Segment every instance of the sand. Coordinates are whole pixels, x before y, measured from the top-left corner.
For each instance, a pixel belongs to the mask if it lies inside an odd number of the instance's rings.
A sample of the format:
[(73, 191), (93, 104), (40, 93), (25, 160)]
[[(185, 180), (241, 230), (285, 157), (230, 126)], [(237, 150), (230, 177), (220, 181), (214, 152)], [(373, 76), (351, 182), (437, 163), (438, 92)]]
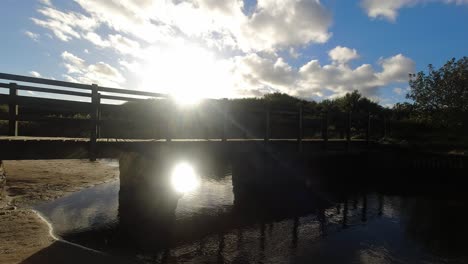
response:
[(0, 263), (61, 263), (65, 261), (69, 263), (81, 263), (86, 262), (90, 263), (115, 262), (102, 254), (89, 250), (58, 240), (52, 235), (50, 226), (44, 219), (31, 209), (32, 206), (41, 202), (55, 199), (84, 188), (118, 179), (119, 169), (105, 161), (90, 162), (86, 160), (27, 160), (25, 161), (4, 161), (4, 169), (7, 176), (6, 181), (6, 195), (0, 199)]

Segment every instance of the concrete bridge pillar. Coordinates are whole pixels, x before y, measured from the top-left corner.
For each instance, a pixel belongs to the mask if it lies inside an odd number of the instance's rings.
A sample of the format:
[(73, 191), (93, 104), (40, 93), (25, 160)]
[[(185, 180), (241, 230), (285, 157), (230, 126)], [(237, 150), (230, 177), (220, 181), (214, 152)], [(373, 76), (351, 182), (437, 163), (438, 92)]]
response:
[(151, 248), (158, 247), (164, 247), (167, 243), (171, 243), (171, 232), (175, 219), (175, 212), (180, 196), (171, 188), (170, 184), (168, 164), (163, 153), (151, 155), (144, 153), (132, 152), (122, 154), (119, 160), (120, 172), (119, 215), (119, 223), (123, 230), (128, 230), (131, 239), (143, 246), (147, 246)]

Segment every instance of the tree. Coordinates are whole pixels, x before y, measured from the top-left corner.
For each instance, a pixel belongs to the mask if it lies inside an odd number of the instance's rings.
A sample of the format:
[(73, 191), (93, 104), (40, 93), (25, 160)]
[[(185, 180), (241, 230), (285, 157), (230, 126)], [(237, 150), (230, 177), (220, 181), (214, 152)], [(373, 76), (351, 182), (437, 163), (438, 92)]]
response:
[(402, 102), (404, 103), (396, 103), (393, 107), (391, 112), (392, 114), (392, 118), (396, 120), (409, 120), (414, 112), (414, 105), (407, 102)]
[(263, 99), (271, 105), (272, 107), (283, 108), (287, 109), (288, 108), (297, 108), (299, 105), (309, 103), (309, 102), (300, 99), (283, 93), (270, 93), (272, 94), (268, 94), (264, 95)]
[(348, 93), (342, 97), (335, 99), (333, 102), (337, 107), (340, 111), (347, 112), (349, 111), (354, 112), (366, 113), (370, 112), (375, 113), (381, 112), (382, 108), (380, 105), (363, 96), (356, 90), (351, 93)]
[(456, 125), (460, 125), (465, 116), (468, 111), (468, 57), (464, 57), (456, 61), (454, 58), (445, 63), (441, 68), (436, 69), (431, 65), (428, 66), (428, 71), (427, 75), (422, 71), (417, 74), (414, 79), (410, 80), (410, 91), (407, 95), (407, 99), (412, 99), (416, 110), (420, 113), (422, 117), (432, 122), (447, 126)]

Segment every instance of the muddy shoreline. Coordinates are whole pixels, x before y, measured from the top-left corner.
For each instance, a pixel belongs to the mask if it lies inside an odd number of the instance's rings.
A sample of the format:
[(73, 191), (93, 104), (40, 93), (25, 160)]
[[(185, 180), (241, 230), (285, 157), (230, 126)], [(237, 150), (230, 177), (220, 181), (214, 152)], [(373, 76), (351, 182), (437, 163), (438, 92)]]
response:
[(82, 189), (118, 179), (120, 170), (116, 164), (105, 160), (100, 160), (96, 162), (90, 162), (86, 160), (23, 160), (21, 161), (3, 161), (3, 169), (0, 165), (0, 173), (6, 175), (6, 180), (3, 187), (3, 192), (0, 198), (0, 263), (62, 263), (63, 261), (77, 263), (92, 260), (107, 261), (104, 257), (95, 252), (84, 249), (59, 240), (53, 236), (50, 225), (38, 214), (30, 208), (40, 203), (53, 200)]

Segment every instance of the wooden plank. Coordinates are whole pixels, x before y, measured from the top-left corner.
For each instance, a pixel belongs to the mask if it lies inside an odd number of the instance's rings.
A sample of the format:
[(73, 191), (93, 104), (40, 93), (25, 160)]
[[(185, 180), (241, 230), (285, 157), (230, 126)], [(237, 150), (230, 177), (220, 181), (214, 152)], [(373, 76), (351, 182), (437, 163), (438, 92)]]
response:
[(56, 86), (60, 86), (74, 88), (80, 89), (91, 90), (91, 85), (82, 84), (70, 82), (60, 81), (41, 78), (25, 76), (17, 75), (12, 74), (0, 73), (0, 79), (2, 79), (14, 81), (27, 82), (32, 83), (49, 85)]
[(268, 105), (267, 104), (265, 111), (265, 136), (264, 140), (267, 142), (269, 141), (270, 137), (270, 109)]
[(10, 87), (11, 86), (7, 83), (0, 83), (0, 88), (4, 88), (9, 89)]
[(99, 123), (98, 117), (100, 100), (100, 96), (98, 92), (98, 86), (94, 83), (92, 86), (92, 107), (90, 113), (91, 118), (90, 135), (90, 142), (89, 157), (90, 161), (96, 161), (96, 153), (97, 151), (96, 146), (97, 138), (97, 134)]
[(65, 109), (74, 110), (82, 112), (88, 112), (91, 107), (91, 103), (87, 102), (83, 102), (64, 100), (50, 99), (34, 97), (18, 96), (16, 98), (18, 105), (23, 106), (30, 108), (39, 107), (46, 107), (53, 108), (59, 110)]
[(168, 95), (159, 93), (150, 92), (138, 90), (121, 89), (117, 88), (101, 87), (99, 87), (99, 92), (107, 92), (112, 93), (123, 94), (136, 95), (153, 97), (162, 98), (168, 98)]
[(329, 122), (329, 115), (328, 111), (323, 114), (322, 132), (322, 137), (324, 144), (324, 149), (326, 150), (328, 145), (327, 145), (329, 138), (328, 132)]
[(302, 152), (303, 148), (302, 144), (303, 136), (303, 106), (301, 105), (299, 109), (299, 113), (298, 128), (299, 129), (298, 134), (299, 152)]
[(228, 103), (227, 105), (228, 100), (227, 99), (223, 99), (221, 103), (222, 119), (222, 141), (227, 141), (227, 134), (228, 116)]
[(90, 122), (90, 119), (83, 119), (60, 117), (41, 116), (37, 115), (31, 115), (20, 114), (17, 118), (18, 121), (23, 121), (42, 122), (46, 121), (57, 122), (67, 122), (65, 121), (74, 122)]
[(0, 112), (0, 120), (9, 120), (9, 114), (6, 112)]
[(350, 110), (347, 114), (346, 125), (346, 148), (348, 151), (350, 147), (351, 135), (352, 117), (352, 113)]
[(11, 136), (18, 136), (18, 124), (17, 120), (18, 110), (18, 106), (16, 102), (17, 94), (17, 85), (16, 83), (12, 83), (10, 84), (9, 95), (9, 124), (8, 135)]
[[(49, 85), (54, 86), (59, 86), (71, 88), (88, 90), (92, 90), (92, 85), (87, 84), (83, 84), (71, 82), (62, 81), (26, 76), (3, 73), (0, 73), (0, 79), (15, 81), (32, 83)], [(164, 98), (168, 98), (168, 95), (160, 93), (149, 92), (145, 91), (124, 89), (107, 87), (99, 87), (99, 91), (105, 92), (122, 94), (137, 95), (153, 97)]]
[(141, 101), (146, 100), (148, 99), (142, 98), (126, 97), (122, 96), (118, 96), (110, 95), (100, 94), (100, 98), (103, 99), (113, 100), (124, 101)]
[(367, 119), (366, 134), (366, 140), (367, 144), (370, 144), (370, 140), (371, 126), (371, 116), (370, 111), (367, 115)]
[(37, 92), (55, 94), (70, 95), (74, 96), (85, 97), (91, 97), (91, 94), (89, 93), (73, 91), (62, 90), (49, 88), (39, 87), (32, 86), (18, 85), (18, 90), (32, 91)]
[(296, 116), (300, 114), (296, 111), (291, 111), (277, 110), (273, 110), (272, 109), (271, 114), (280, 115), (291, 115)]
[(9, 95), (4, 94), (0, 94), (0, 104), (8, 104), (9, 102)]

